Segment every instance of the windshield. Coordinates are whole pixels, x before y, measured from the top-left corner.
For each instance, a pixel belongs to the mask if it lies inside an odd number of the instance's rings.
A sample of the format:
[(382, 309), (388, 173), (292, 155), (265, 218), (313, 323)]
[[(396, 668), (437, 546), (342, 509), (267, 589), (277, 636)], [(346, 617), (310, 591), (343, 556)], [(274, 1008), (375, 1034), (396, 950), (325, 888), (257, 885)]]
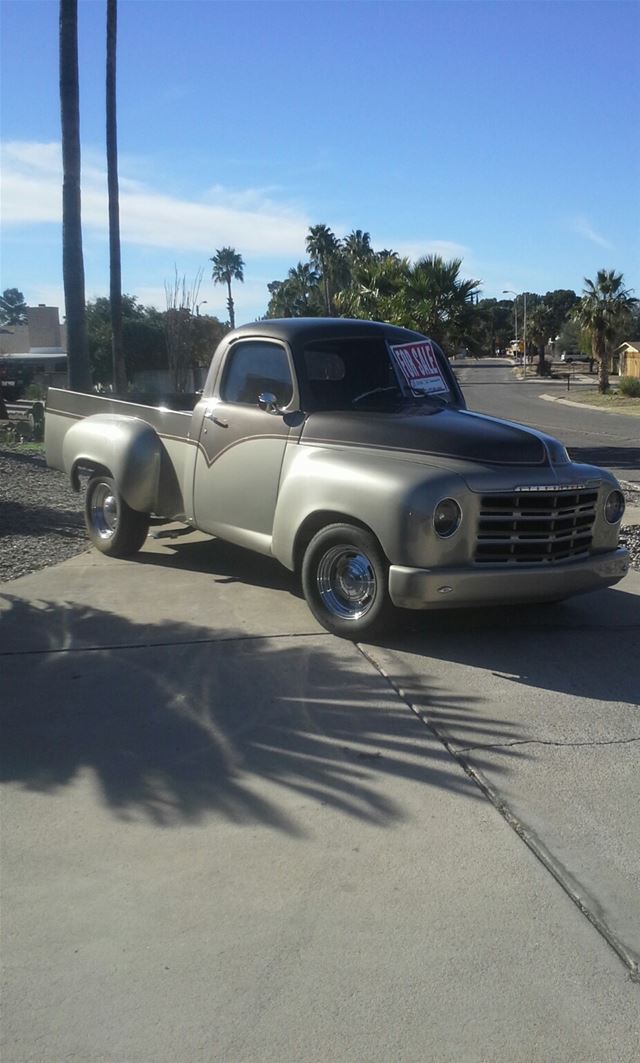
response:
[(304, 378), (307, 383), (307, 405), (310, 410), (390, 410), (409, 404), (447, 405), (455, 401), (442, 366), (445, 358), (441, 350), (428, 339), (390, 347), (382, 336), (316, 341), (303, 348)]

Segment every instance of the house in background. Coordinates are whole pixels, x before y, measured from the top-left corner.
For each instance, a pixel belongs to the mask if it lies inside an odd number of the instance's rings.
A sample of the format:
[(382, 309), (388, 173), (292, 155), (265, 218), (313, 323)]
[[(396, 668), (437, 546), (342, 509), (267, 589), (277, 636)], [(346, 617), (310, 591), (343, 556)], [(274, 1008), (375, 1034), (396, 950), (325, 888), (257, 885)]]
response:
[(47, 349), (66, 356), (66, 324), (60, 324), (58, 308), (40, 304), (35, 307), (27, 307), (27, 325), (1, 325), (0, 330), (0, 355), (11, 354), (22, 354)]
[(36, 307), (27, 307), (27, 325), (4, 325), (0, 327), (0, 383), (6, 398), (11, 398), (23, 388), (25, 381), (36, 383), (44, 393), (49, 386), (66, 386), (67, 374), (66, 325), (60, 323), (58, 308), (41, 304)]
[(640, 378), (640, 339), (623, 342), (616, 350), (615, 355), (619, 360), (619, 371), (621, 376), (627, 376)]

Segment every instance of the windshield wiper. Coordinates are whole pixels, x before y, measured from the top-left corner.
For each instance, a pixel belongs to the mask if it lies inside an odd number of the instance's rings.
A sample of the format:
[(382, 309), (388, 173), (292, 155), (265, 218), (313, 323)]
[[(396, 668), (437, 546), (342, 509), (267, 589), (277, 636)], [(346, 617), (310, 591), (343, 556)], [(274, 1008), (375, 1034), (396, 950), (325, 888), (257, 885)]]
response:
[(393, 385), (379, 386), (364, 392), (356, 396), (351, 401), (353, 405), (369, 397), (379, 394), (391, 392), (396, 392), (401, 396), (402, 394), (398, 385), (394, 383)]

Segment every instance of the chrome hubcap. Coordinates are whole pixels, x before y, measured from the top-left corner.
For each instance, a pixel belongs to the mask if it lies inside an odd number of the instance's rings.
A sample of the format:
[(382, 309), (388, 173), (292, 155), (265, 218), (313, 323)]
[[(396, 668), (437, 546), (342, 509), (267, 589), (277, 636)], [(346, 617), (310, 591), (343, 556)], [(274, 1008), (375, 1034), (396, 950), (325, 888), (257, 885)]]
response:
[(344, 545), (332, 548), (323, 555), (318, 566), (316, 579), (319, 593), (323, 603), (329, 612), (342, 619), (357, 620), (363, 617), (372, 606), (375, 596), (377, 584), (375, 572), (369, 558), (352, 547)]
[(92, 524), (101, 539), (108, 540), (112, 538), (115, 533), (118, 522), (118, 501), (111, 488), (108, 484), (98, 484), (92, 495), (90, 510)]

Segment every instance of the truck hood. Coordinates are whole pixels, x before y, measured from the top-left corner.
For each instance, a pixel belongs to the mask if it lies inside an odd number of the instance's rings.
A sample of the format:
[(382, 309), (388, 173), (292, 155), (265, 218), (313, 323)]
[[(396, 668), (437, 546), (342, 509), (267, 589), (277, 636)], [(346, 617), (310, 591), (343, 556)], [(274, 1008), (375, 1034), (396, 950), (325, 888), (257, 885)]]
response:
[(368, 411), (356, 412), (319, 412), (308, 415), (300, 442), (312, 444), (337, 444), (406, 452), (415, 458), (420, 455), (437, 456), (487, 464), (526, 466), (550, 464), (544, 435), (522, 426), (465, 410), (438, 407), (426, 410), (407, 409), (387, 412)]

